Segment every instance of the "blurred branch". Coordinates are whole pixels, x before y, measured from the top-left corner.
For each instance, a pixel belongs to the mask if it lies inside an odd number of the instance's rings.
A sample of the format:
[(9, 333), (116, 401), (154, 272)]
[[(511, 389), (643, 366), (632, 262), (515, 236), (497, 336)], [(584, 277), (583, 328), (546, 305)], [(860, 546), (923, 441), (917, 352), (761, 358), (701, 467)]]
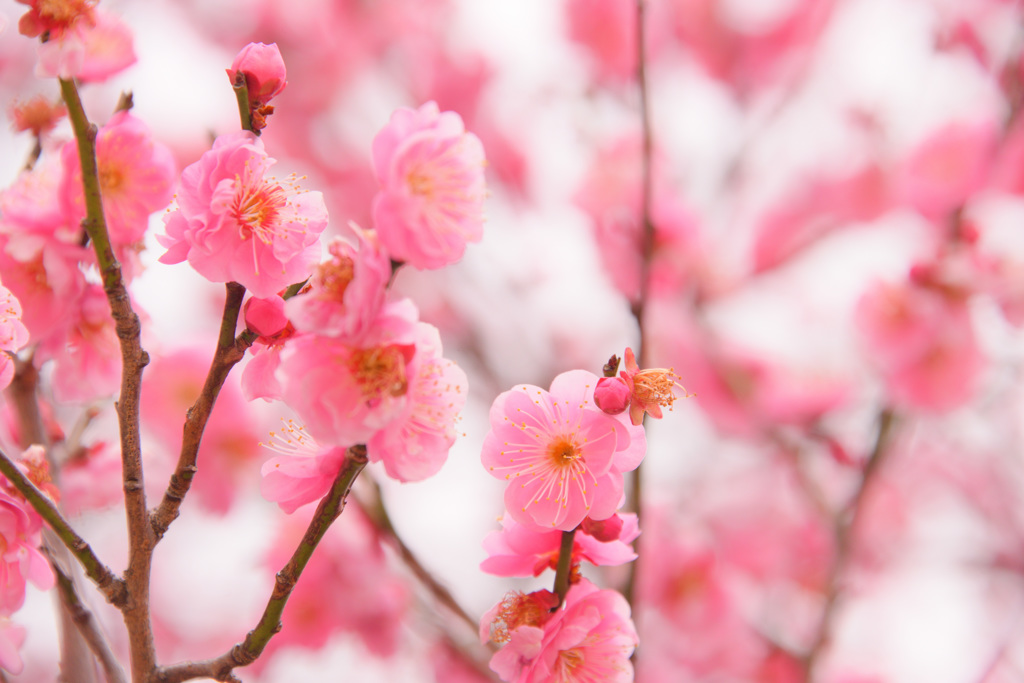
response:
[(853, 496), (843, 510), (834, 518), (835, 558), (827, 583), (823, 611), (814, 641), (803, 659), (804, 682), (811, 683), (814, 679), (814, 671), (817, 663), (830, 642), (843, 589), (843, 580), (853, 555), (854, 532), (864, 509), (864, 499), (889, 451), (889, 446), (897, 419), (891, 408), (883, 408), (879, 415), (876, 437), (872, 451), (865, 464), (861, 480)]
[(226, 284), (226, 295), (218, 342), (211, 365), (199, 397), (188, 411), (183, 429), (183, 440), (177, 464), (160, 504), (150, 516), (155, 542), (159, 542), (172, 522), (178, 517), (180, 507), (189, 490), (197, 469), (197, 460), (203, 434), (219, 393), (230, 371), (243, 357), (246, 349), (252, 344), (253, 336), (246, 330), (236, 338), (235, 333), (245, 291), (243, 286), (234, 282)]
[(243, 642), (236, 644), (227, 653), (212, 659), (196, 662), (189, 662), (158, 668), (154, 676), (146, 679), (162, 683), (175, 683), (204, 677), (227, 683), (237, 683), (238, 679), (232, 673), (233, 669), (251, 664), (261, 655), (268, 642), (282, 628), (281, 616), (295, 585), (317, 546), (333, 522), (343, 511), (354, 481), (367, 463), (366, 445), (355, 445), (347, 449), (343, 464), (328, 493), (321, 501), (300, 543), (286, 565), (277, 573), (274, 587), (263, 614), (257, 625), (248, 633)]
[(97, 127), (88, 121), (74, 80), (58, 79), (77, 143), (86, 209), (83, 226), (92, 242), (122, 352), (122, 372), (119, 399), (116, 404), (120, 437), (123, 485), (129, 542), (129, 560), (124, 576), (129, 597), (121, 607), (131, 643), (133, 680), (144, 681), (157, 665), (149, 612), (149, 594), (152, 553), (155, 542), (147, 508), (141, 455), (139, 406), (142, 372), (150, 358), (141, 345), (141, 323), (133, 308), (121, 274), (121, 267), (113, 252), (103, 211), (95, 146)]
[(92, 579), (110, 603), (120, 607), (126, 603), (125, 583), (100, 561), (86, 541), (79, 536), (61, 514), (53, 502), (32, 483), (6, 453), (0, 450), (0, 471), (25, 498), (33, 508), (55, 532), (61, 541), (82, 565), (90, 579)]
[(98, 622), (91, 611), (83, 604), (71, 579), (51, 556), (51, 566), (54, 571), (61, 602), (86, 643), (101, 665), (108, 683), (127, 683), (124, 672), (110, 648)]
[(368, 484), (372, 487), (374, 498), (372, 502), (365, 501), (358, 496), (354, 499), (377, 529), (393, 547), (403, 562), (430, 593), (453, 614), (466, 624), (472, 633), (477, 634), (480, 620), (472, 618), (458, 602), (447, 588), (441, 584), (419, 560), (398, 534), (383, 502), (380, 486), (375, 480), (367, 478)]

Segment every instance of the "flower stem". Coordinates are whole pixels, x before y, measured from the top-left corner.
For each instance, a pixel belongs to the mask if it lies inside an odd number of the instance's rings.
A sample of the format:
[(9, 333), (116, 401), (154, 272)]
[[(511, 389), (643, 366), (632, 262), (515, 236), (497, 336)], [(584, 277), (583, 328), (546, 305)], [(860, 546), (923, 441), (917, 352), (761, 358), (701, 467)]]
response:
[(572, 553), (576, 529), (569, 531), (563, 531), (561, 536), (558, 560), (554, 585), (554, 592), (558, 595), (559, 601), (559, 605), (563, 604), (570, 586), (570, 582), (572, 566)]

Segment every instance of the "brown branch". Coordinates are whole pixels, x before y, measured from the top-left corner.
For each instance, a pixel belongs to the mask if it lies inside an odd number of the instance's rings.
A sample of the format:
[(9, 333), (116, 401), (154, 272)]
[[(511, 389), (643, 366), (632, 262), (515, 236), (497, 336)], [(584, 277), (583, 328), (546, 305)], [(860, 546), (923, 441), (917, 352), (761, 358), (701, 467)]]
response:
[(59, 79), (62, 94), (75, 135), (81, 168), (86, 211), (83, 227), (92, 242), (122, 352), (122, 374), (119, 398), (116, 405), (119, 427), (123, 485), (129, 541), (129, 558), (124, 577), (130, 598), (122, 608), (132, 655), (132, 679), (139, 682), (147, 680), (157, 664), (149, 612), (149, 594), (152, 553), (155, 541), (147, 509), (141, 453), (139, 405), (142, 371), (149, 361), (148, 354), (140, 347), (141, 323), (133, 308), (121, 274), (121, 267), (114, 254), (103, 211), (95, 147), (97, 128), (88, 121), (74, 80)]
[(53, 530), (63, 543), (82, 565), (87, 574), (111, 604), (122, 606), (126, 602), (125, 583), (101, 562), (87, 542), (79, 536), (65, 519), (52, 501), (32, 483), (6, 453), (0, 450), (0, 471)]
[(252, 333), (244, 332), (236, 339), (235, 332), (246, 288), (236, 282), (226, 284), (226, 296), (217, 346), (202, 390), (194, 405), (188, 410), (183, 430), (182, 444), (177, 464), (160, 504), (153, 512), (150, 519), (155, 541), (159, 542), (172, 522), (178, 517), (181, 504), (190, 489), (192, 481), (197, 471), (197, 459), (203, 433), (221, 389), (231, 369), (243, 358), (245, 350), (253, 343)]
[(62, 604), (92, 653), (100, 663), (108, 683), (127, 683), (124, 672), (109, 646), (98, 622), (91, 611), (83, 604), (77, 592), (71, 577), (67, 575), (52, 556), (51, 565), (54, 571), (57, 586)]
[(556, 574), (554, 582), (554, 591), (558, 597), (560, 606), (564, 601), (570, 587), (570, 582), (572, 571), (572, 553), (576, 529), (569, 531), (562, 531), (560, 541), (559, 556), (556, 568)]
[(895, 412), (885, 407), (879, 414), (877, 433), (872, 451), (865, 465), (860, 483), (846, 507), (835, 518), (835, 557), (826, 587), (824, 606), (815, 639), (803, 660), (804, 683), (811, 683), (814, 679), (815, 668), (830, 641), (844, 587), (843, 580), (853, 555), (854, 532), (864, 509), (863, 502), (870, 487), (875, 480), (882, 464), (890, 450), (889, 446), (896, 421)]
[(219, 657), (198, 662), (187, 662), (159, 668), (153, 680), (159, 683), (179, 683), (196, 678), (204, 677), (227, 683), (239, 680), (232, 673), (234, 668), (249, 665), (259, 657), (270, 640), (282, 627), (281, 616), (293, 589), (307, 563), (332, 522), (342, 513), (354, 481), (367, 463), (366, 446), (357, 444), (347, 450), (343, 464), (329, 492), (320, 503), (299, 545), (286, 565), (277, 573), (273, 590), (260, 620), (241, 642)]

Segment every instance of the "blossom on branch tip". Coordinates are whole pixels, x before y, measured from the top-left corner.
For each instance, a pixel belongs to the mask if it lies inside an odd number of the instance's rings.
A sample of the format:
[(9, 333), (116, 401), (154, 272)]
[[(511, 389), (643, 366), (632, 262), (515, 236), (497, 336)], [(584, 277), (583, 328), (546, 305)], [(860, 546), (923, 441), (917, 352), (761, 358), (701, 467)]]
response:
[(218, 137), (211, 150), (183, 171), (177, 200), (178, 208), (165, 216), (166, 233), (156, 239), (169, 250), (158, 260), (171, 264), (187, 260), (197, 272), (213, 282), (239, 282), (255, 296), (268, 298), (293, 283), (306, 279), (320, 258), (319, 236), (328, 223), (327, 210), (321, 193), (302, 190), (294, 177), (281, 182), (265, 175), (275, 161), (266, 154), (262, 141), (247, 130)]
[(483, 146), (476, 136), (465, 131), (461, 117), (455, 112), (440, 112), (436, 103), (428, 102), (416, 110), (402, 108), (395, 111), (389, 122), (375, 137), (372, 144), (374, 166), (380, 189), (373, 202), (374, 223), (382, 244), (394, 259), (422, 269), (435, 269), (457, 262), (463, 255), (467, 242), (479, 241), (482, 235), (485, 189), (484, 172), (485, 160)]
[(646, 444), (643, 428), (602, 412), (593, 404), (593, 394), (598, 378), (591, 373), (577, 370), (557, 375), (549, 392), (532, 385), (519, 385), (497, 397), (490, 410), (491, 430), (485, 438), (481, 455), (483, 464), (493, 476), (507, 480), (505, 503), (510, 515), (520, 524), (567, 531), (575, 528), (587, 517), (602, 521), (616, 513), (623, 491), (623, 472), (635, 469), (645, 454)]
[(662, 407), (671, 407), (678, 396), (678, 390), (682, 390), (685, 396), (689, 396), (678, 382), (680, 378), (672, 369), (656, 368), (640, 370), (631, 348), (627, 348), (624, 355), (625, 368), (618, 378), (604, 377), (599, 379), (595, 392), (595, 402), (601, 410), (612, 415), (621, 414), (628, 406), (630, 419), (634, 425), (641, 425), (645, 412), (658, 420), (662, 417)]
[(237, 54), (227, 74), (233, 81), (236, 74), (241, 73), (245, 80), (250, 104), (265, 104), (282, 92), (286, 85), (286, 68), (280, 51), (276, 43), (267, 44), (261, 43), (250, 43)]

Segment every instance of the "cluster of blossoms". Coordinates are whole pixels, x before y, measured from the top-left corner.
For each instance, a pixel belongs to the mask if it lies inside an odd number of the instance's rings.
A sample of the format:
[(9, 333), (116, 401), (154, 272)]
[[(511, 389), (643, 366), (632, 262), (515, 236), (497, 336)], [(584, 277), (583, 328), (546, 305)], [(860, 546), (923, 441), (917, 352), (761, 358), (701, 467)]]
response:
[[(294, 177), (282, 182), (267, 174), (273, 163), (256, 133), (245, 130), (218, 137), (209, 151), (183, 172), (175, 210), (165, 216), (166, 232), (157, 239), (168, 249), (160, 260), (168, 264), (186, 261), (211, 282), (239, 282), (253, 295), (245, 304), (245, 325), (256, 337), (252, 358), (243, 375), (243, 389), (249, 399), (282, 400), (302, 418), (305, 427), (289, 427), (275, 441), (281, 454), (265, 467), (263, 493), (289, 512), (324, 495), (341, 464), (346, 447), (367, 444), (369, 460), (382, 463), (388, 474), (401, 481), (420, 480), (438, 472), (454, 440), (456, 418), (466, 399), (466, 378), (461, 369), (443, 357), (438, 329), (421, 321), (413, 300), (388, 295), (394, 262), (437, 269), (460, 260), (467, 242), (480, 239), (484, 191), (482, 146), (476, 137), (464, 131), (459, 115), (440, 111), (432, 101), (415, 110), (401, 108), (372, 142), (381, 184), (375, 200), (376, 230), (351, 226), (354, 243), (337, 236), (327, 244), (328, 258), (321, 262), (321, 238), (329, 222), (322, 194), (303, 190)], [(286, 73), (277, 46), (249, 45), (236, 59), (228, 74), (249, 88), (251, 110), (259, 114), (261, 126), (272, 109), (268, 102), (285, 87)], [(301, 285), (297, 292), (288, 292), (289, 285)]]
[[(527, 594), (511, 593), (482, 619), (481, 638), (505, 646), (491, 659), (491, 668), (508, 682), (527, 683), (546, 681), (632, 680), (631, 655), (638, 641), (627, 601), (615, 590), (600, 590), (581, 576), (580, 565), (584, 560), (598, 566), (622, 565), (637, 558), (630, 544), (640, 535), (636, 514), (618, 512), (624, 501), (624, 473), (637, 469), (646, 452), (647, 441), (642, 423), (645, 411), (660, 418), (662, 406), (671, 406), (680, 387), (672, 370), (639, 370), (631, 349), (626, 350), (626, 368), (619, 377), (602, 377), (577, 369), (555, 377), (549, 390), (522, 384), (498, 396), (490, 411), (491, 429), (483, 443), (482, 462), (492, 475), (508, 482), (504, 495), (507, 511), (502, 530), (489, 535), (483, 544), (489, 556), (481, 565), (482, 570), (501, 576), (538, 576), (546, 569), (568, 568), (567, 581), (571, 587), (560, 597), (546, 590)], [(570, 558), (560, 558), (564, 539), (571, 539)], [(613, 373), (619, 361), (613, 358), (608, 375)]]

